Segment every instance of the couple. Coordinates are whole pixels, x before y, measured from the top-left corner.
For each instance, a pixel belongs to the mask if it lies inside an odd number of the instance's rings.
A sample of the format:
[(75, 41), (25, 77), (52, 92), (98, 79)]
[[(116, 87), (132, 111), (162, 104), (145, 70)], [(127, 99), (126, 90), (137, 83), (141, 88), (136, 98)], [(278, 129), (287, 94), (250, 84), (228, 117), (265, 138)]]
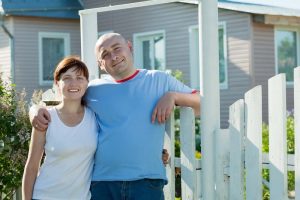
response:
[[(23, 181), (23, 194), (31, 199), (90, 199), (90, 194), (88, 189), (89, 177), (93, 167), (90, 187), (91, 199), (100, 200), (138, 199), (143, 200), (156, 200), (163, 199), (163, 187), (166, 181), (165, 169), (161, 157), (161, 151), (163, 147), (164, 125), (175, 105), (193, 107), (197, 116), (200, 111), (200, 98), (196, 91), (191, 89), (163, 72), (138, 69), (134, 68), (132, 53), (132, 45), (119, 34), (115, 33), (109, 33), (100, 37), (95, 46), (96, 57), (100, 68), (110, 74), (112, 78), (92, 80), (87, 87), (88, 76), (83, 68), (81, 68), (82, 63), (78, 61), (70, 63), (71, 68), (66, 67), (61, 70), (57, 69), (58, 75), (55, 80), (63, 96), (63, 102), (54, 108), (47, 110), (41, 108), (32, 123), (37, 128), (33, 129), (31, 148), (25, 169)], [(58, 171), (52, 170), (50, 174), (43, 173), (43, 169), (47, 167), (51, 169), (63, 158), (63, 164)], [(36, 175), (38, 164), (45, 148), (46, 158), (36, 179)], [(86, 108), (80, 103), (86, 87), (87, 90), (83, 98), (87, 106)], [(47, 181), (40, 183), (42, 176), (47, 177)], [(48, 127), (47, 134), (39, 132)], [(85, 178), (85, 184), (79, 185), (83, 178)], [(39, 144), (39, 149), (34, 148), (34, 144)], [(65, 158), (71, 159), (66, 163)], [(50, 145), (50, 140), (55, 142)], [(99, 134), (95, 135), (95, 129)], [(51, 122), (47, 125), (51, 117)]]

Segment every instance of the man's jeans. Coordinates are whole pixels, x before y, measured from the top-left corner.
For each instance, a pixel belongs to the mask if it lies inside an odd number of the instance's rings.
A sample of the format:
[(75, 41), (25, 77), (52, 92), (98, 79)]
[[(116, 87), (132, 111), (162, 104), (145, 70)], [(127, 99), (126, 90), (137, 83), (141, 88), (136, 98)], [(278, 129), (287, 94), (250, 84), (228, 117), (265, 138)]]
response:
[(166, 182), (165, 180), (159, 179), (140, 179), (142, 180), (130, 181), (92, 181), (90, 189), (92, 196), (91, 200), (164, 200), (163, 188)]

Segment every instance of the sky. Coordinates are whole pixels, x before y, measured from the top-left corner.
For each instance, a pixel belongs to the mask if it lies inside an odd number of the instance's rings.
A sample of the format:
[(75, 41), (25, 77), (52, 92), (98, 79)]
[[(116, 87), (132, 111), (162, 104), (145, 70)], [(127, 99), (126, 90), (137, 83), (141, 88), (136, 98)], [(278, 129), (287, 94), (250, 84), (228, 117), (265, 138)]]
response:
[(230, 0), (233, 1), (240, 2), (253, 3), (269, 5), (283, 7), (289, 8), (300, 9), (300, 0)]

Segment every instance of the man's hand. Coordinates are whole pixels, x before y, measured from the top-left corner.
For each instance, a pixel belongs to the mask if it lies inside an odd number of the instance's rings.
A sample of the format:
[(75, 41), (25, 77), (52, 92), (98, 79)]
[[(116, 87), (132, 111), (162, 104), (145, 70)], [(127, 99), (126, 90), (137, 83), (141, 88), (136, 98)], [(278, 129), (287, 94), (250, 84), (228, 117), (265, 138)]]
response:
[(162, 154), (162, 160), (164, 165), (167, 165), (169, 162), (169, 154), (167, 150), (168, 149), (163, 149)]
[(175, 101), (176, 93), (171, 92), (167, 92), (158, 102), (153, 111), (151, 121), (153, 123), (154, 123), (156, 119), (158, 123), (165, 123), (166, 121), (170, 116), (173, 110), (175, 105)]
[(44, 131), (48, 128), (48, 124), (51, 120), (50, 114), (49, 113), (46, 108), (33, 106), (32, 108), (31, 106), (29, 113), (31, 125), (36, 129), (40, 131)]

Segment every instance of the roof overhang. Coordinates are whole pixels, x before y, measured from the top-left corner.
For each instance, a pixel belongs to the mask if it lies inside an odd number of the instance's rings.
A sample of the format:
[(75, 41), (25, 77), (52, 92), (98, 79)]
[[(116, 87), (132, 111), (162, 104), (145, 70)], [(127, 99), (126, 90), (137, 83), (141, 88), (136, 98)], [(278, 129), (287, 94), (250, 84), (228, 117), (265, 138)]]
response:
[[(292, 16), (290, 17), (300, 17), (300, 10), (288, 8), (279, 7), (266, 5), (249, 3), (236, 2), (223, 0), (219, 0), (218, 3), (218, 8), (236, 11), (254, 14), (269, 15)], [(194, 4), (198, 4), (198, 1), (194, 0), (182, 0), (178, 2), (185, 3)]]

